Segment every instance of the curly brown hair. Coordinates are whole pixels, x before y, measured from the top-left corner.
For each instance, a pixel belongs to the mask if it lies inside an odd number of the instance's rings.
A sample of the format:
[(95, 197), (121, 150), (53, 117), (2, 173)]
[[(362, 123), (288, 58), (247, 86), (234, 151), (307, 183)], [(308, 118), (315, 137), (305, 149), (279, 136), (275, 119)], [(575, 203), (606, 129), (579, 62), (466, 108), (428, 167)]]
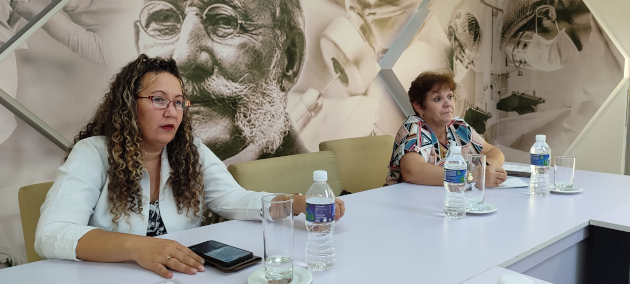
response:
[[(457, 85), (454, 81), (454, 77), (452, 73), (447, 71), (425, 71), (420, 74), (412, 83), (408, 91), (409, 100), (412, 105), (416, 102), (423, 108), (425, 108), (425, 100), (429, 91), (431, 91), (434, 87), (439, 86), (447, 86), (451, 91), (455, 91)], [(414, 111), (418, 117), (419, 115), (414, 107)]]
[[(94, 136), (106, 136), (107, 142), (109, 167), (107, 171), (109, 182), (107, 190), (109, 194), (108, 198), (110, 211), (114, 216), (112, 220), (116, 225), (123, 216), (130, 217), (130, 211), (140, 215), (143, 209), (142, 202), (142, 190), (139, 183), (143, 175), (142, 159), (144, 154), (138, 121), (137, 106), (137, 95), (143, 87), (141, 83), (144, 75), (150, 72), (157, 73), (167, 72), (175, 76), (180, 82), (183, 97), (187, 99), (188, 95), (183, 87), (182, 78), (174, 59), (150, 58), (143, 53), (133, 61), (123, 67), (110, 83), (109, 90), (105, 95), (91, 120), (79, 133), (74, 139), (73, 145), (67, 150), (65, 160), (77, 142), (83, 139)], [(177, 204), (178, 213), (182, 214), (185, 208), (187, 214), (192, 210), (194, 216), (198, 217), (202, 215), (200, 208), (203, 197), (203, 182), (198, 150), (193, 141), (192, 120), (190, 112), (185, 111), (180, 125), (173, 139), (166, 147), (171, 172), (168, 181), (172, 187), (175, 200)]]

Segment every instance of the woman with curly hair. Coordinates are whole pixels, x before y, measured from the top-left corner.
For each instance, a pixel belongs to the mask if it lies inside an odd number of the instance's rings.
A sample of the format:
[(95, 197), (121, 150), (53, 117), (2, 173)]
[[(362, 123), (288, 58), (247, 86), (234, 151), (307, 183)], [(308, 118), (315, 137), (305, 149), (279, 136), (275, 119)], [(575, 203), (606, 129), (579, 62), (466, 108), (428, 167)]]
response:
[[(105, 262), (135, 261), (141, 266), (167, 278), (173, 277), (169, 269), (191, 274), (204, 270), (203, 259), (176, 241), (147, 237), (180, 231), (200, 226), (204, 207), (226, 218), (247, 220), (260, 219), (261, 198), (268, 193), (245, 190), (232, 178), (222, 161), (197, 138), (193, 137), (191, 114), (186, 111), (190, 106), (176, 62), (172, 59), (150, 58), (143, 54), (122, 68), (110, 84), (110, 88), (91, 120), (75, 138), (42, 207), (36, 234), (35, 249), (42, 257)], [(304, 196), (295, 196), (294, 215), (305, 211)]]

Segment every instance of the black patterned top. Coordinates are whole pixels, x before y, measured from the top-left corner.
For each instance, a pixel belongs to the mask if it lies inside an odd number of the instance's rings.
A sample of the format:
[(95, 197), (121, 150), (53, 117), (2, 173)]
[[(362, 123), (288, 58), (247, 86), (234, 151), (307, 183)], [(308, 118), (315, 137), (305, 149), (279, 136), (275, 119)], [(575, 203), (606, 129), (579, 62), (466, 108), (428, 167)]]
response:
[(167, 232), (160, 214), (159, 205), (159, 201), (155, 201), (150, 203), (149, 216), (149, 220), (147, 230), (147, 236), (157, 236), (162, 235), (167, 233)]

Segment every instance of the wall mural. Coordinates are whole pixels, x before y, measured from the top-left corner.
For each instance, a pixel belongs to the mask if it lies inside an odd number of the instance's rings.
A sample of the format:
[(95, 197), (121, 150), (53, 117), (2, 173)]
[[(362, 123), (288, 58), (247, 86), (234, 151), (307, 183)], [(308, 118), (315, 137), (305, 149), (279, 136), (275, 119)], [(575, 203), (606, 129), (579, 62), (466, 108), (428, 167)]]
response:
[(569, 147), (617, 85), (623, 76), (623, 56), (605, 33), (582, 0), (561, 0), (557, 1), (533, 1), (534, 4), (526, 4), (531, 1), (505, 1), (501, 20), (500, 47), (504, 68), (500, 78), (502, 83), (496, 104), (499, 120), (490, 127), (491, 137), (501, 145), (507, 157), (526, 157), (523, 151), (528, 152), (537, 134), (546, 134), (548, 143), (554, 153), (561, 154)]
[[(453, 71), (457, 82), (458, 113), (491, 143), (500, 146), (509, 161), (525, 162), (535, 134), (546, 134), (554, 153), (562, 153), (582, 130), (622, 77), (621, 56), (581, 0), (494, 0), (441, 0), (428, 3), (418, 0), (238, 0), (238, 8), (223, 1), (184, 1), (72, 0), (10, 57), (0, 63), (0, 87), (70, 140), (90, 118), (116, 70), (142, 52), (152, 56), (174, 57), (179, 64), (192, 101), (195, 133), (227, 164), (262, 158), (317, 151), (319, 142), (327, 140), (381, 134), (395, 135), (406, 114), (394, 98), (407, 95), (390, 93), (392, 82), (381, 78), (379, 62), (397, 43), (398, 35), (421, 5), (430, 12), (410, 44), (403, 51), (393, 69), (397, 82), (406, 89), (419, 73), (426, 70), (445, 69)], [(15, 191), (22, 185), (53, 179), (63, 153), (0, 106), (0, 179), (12, 181), (3, 186)], [(0, 44), (5, 42), (48, 4), (50, 0), (4, 1), (0, 3)], [(12, 211), (0, 213), (13, 219), (0, 225), (1, 232), (16, 232), (0, 238), (0, 253), (4, 243), (22, 243), (21, 231), (9, 230), (11, 226), (19, 228), (17, 205), (13, 204)]]
[[(419, 4), (415, 1), (308, 1), (291, 0), (263, 1), (249, 0), (237, 1), (239, 6), (232, 6), (223, 1), (136, 1), (118, 0), (96, 1), (73, 0), (29, 39), (27, 48), (15, 52), (15, 64), (1, 73), (16, 74), (17, 80), (10, 80), (17, 100), (70, 141), (92, 115), (112, 76), (122, 65), (136, 57), (140, 52), (155, 56), (173, 56), (178, 62), (192, 99), (195, 133), (227, 164), (267, 157), (317, 151), (319, 142), (332, 139), (391, 133), (395, 132), (404, 115), (377, 75), (380, 69), (378, 61)], [(22, 185), (53, 179), (55, 170), (60, 165), (63, 152), (44, 140), (28, 126), (18, 120), (17, 127), (3, 132), (8, 138), (0, 144), (1, 166), (0, 177), (11, 182), (5, 185), (13, 192)], [(13, 1), (11, 6), (1, 8), (8, 14), (1, 19), (7, 39), (51, 2), (47, 0)], [(1, 243), (22, 243), (20, 230), (7, 229), (12, 226), (19, 228), (18, 207), (13, 203), (6, 214), (14, 219), (2, 223), (2, 232), (12, 232)]]
[[(239, 8), (213, 1), (110, 1), (72, 1), (42, 28), (45, 33), (36, 35), (28, 42), (54, 40), (66, 47), (41, 50), (29, 49), (17, 55), (19, 69), (34, 68), (40, 72), (23, 72), (20, 81), (28, 85), (16, 99), (26, 105), (41, 96), (42, 91), (58, 93), (73, 100), (65, 103), (65, 107), (81, 106), (81, 111), (64, 113), (63, 118), (36, 108), (32, 110), (70, 140), (91, 114), (113, 72), (141, 52), (152, 56), (173, 57), (178, 61), (191, 97), (196, 134), (227, 164), (261, 158), (315, 151), (322, 140), (389, 133), (396, 125), (389, 116), (379, 120), (379, 113), (402, 117), (401, 113), (380, 81), (375, 79), (380, 69), (378, 62), (407, 20), (419, 5), (418, 1), (296, 1), (242, 1)], [(49, 1), (15, 2), (11, 15), (28, 21)], [(68, 72), (44, 72), (64, 68), (78, 75), (68, 78)], [(41, 77), (67, 77), (50, 79), (50, 86)], [(56, 123), (61, 118), (65, 123)]]
[(546, 134), (548, 143), (557, 155), (564, 153), (621, 80), (623, 57), (604, 32), (582, 0), (538, 0), (484, 1), (444, 0), (432, 2), (428, 8), (431, 12), (427, 17), (411, 43), (401, 55), (393, 70), (403, 87), (407, 89), (417, 74), (425, 70), (446, 69), (453, 71), (458, 85), (456, 93), (458, 105), (457, 115), (462, 117), (491, 143), (498, 146), (509, 161), (529, 163), (529, 150), (537, 134)]

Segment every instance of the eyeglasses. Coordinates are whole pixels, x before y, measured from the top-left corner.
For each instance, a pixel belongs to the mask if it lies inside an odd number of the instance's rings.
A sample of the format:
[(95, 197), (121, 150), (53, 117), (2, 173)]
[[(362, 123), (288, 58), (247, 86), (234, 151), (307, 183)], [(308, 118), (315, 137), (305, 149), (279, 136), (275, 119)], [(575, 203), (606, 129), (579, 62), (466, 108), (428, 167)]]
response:
[(159, 109), (167, 109), (171, 102), (172, 102), (174, 106), (177, 111), (185, 111), (189, 108), (191, 104), (190, 101), (182, 99), (177, 99), (173, 101), (170, 100), (166, 98), (159, 96), (149, 96), (147, 97), (136, 97), (139, 98), (146, 98), (151, 100), (154, 107), (158, 108)]
[(530, 67), (526, 60), (521, 59), (517, 60), (514, 55), (517, 49), (522, 49), (527, 52), (527, 48), (531, 39), (531, 38), (527, 39), (523, 37), (526, 33), (528, 31), (535, 25), (537, 25), (536, 21), (537, 17), (534, 17), (533, 21), (531, 21), (525, 25), (522, 29), (518, 34), (515, 42), (512, 48), (511, 58), (513, 65), (517, 68), (526, 67)]
[(517, 47), (521, 45), (521, 39), (525, 32), (523, 31), (521, 31), (518, 36), (516, 41), (512, 49), (511, 57), (513, 65), (517, 68), (519, 68), (523, 67), (527, 64), (526, 61), (522, 60), (519, 60), (517, 61), (514, 55), (517, 48)]
[[(464, 51), (465, 49), (464, 47), (455, 34), (454, 30), (452, 33), (452, 37), (451, 41), (453, 42), (453, 49), (456, 55), (460, 56), (456, 56), (464, 65), (467, 69), (470, 66), (475, 66), (475, 62), (471, 60), (470, 59)], [(456, 43), (458, 48), (454, 48)]]
[[(183, 13), (171, 4), (163, 1), (153, 1), (144, 5), (139, 16), (140, 25), (147, 34), (156, 39), (161, 40), (166, 40), (174, 38), (180, 34), (182, 25), (184, 18), (190, 13)], [(194, 13), (201, 21), (207, 34), (214, 40), (221, 40), (230, 38), (237, 34), (239, 29), (252, 30), (257, 27), (269, 27), (274, 26), (255, 22), (250, 22), (241, 20), (236, 12), (229, 6), (222, 4), (212, 4), (202, 14)]]

